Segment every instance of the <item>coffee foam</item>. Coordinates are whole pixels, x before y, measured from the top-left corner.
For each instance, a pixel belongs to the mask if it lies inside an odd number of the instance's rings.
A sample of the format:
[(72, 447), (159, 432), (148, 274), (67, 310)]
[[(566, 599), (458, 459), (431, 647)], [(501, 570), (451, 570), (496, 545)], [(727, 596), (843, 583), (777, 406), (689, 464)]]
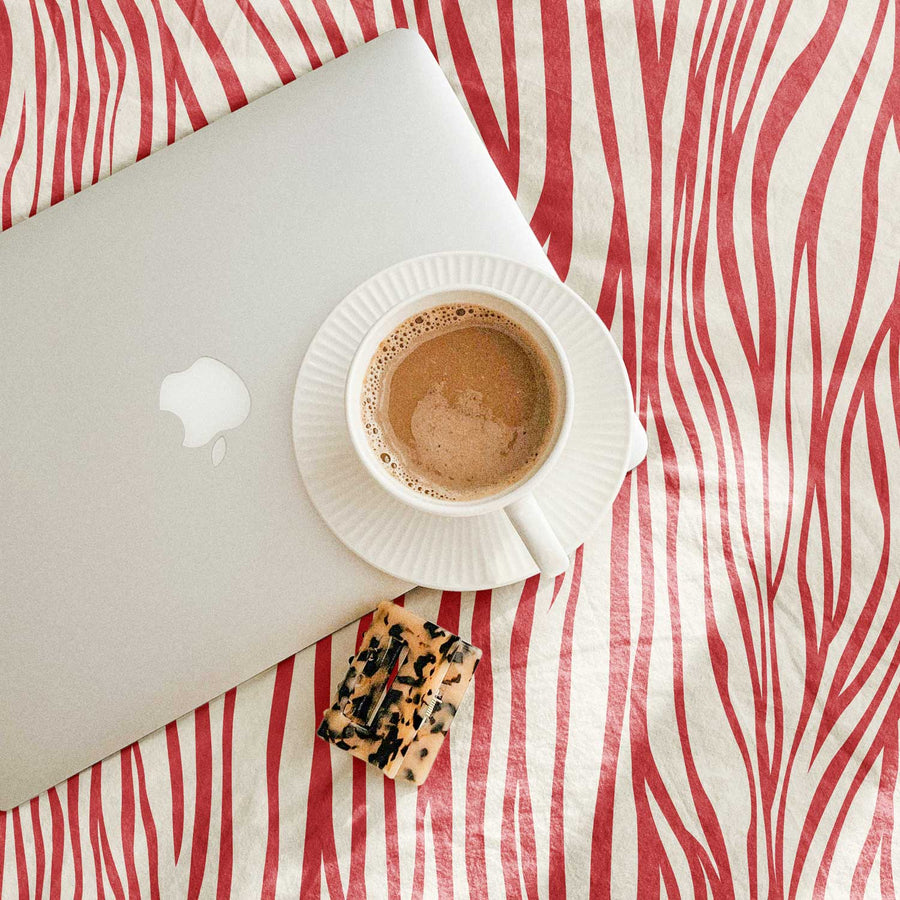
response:
[[(403, 321), (381, 344), (370, 362), (363, 384), (362, 417), (370, 446), (387, 471), (401, 483), (426, 496), (443, 500), (469, 500), (497, 493), (517, 482), (545, 455), (558, 405), (549, 375), (550, 366), (530, 335), (506, 316), (476, 304), (456, 304), (435, 307)], [(519, 422), (503, 421), (503, 416), (485, 406), (482, 393), (476, 390), (460, 390), (448, 397), (443, 380), (433, 383), (417, 403), (408, 422), (413, 440), (403, 441), (394, 430), (388, 413), (393, 375), (422, 344), (469, 327), (494, 334), (515, 342), (517, 354), (528, 359), (534, 379), (534, 394), (538, 398), (531, 415)], [(477, 472), (480, 478), (466, 480), (469, 474)]]

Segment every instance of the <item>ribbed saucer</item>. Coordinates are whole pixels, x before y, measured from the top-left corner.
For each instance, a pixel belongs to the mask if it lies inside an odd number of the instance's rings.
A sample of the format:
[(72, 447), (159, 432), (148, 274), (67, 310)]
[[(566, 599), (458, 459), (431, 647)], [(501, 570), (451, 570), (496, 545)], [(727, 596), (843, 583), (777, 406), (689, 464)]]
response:
[(370, 564), (405, 581), (441, 589), (468, 590), (491, 588), (521, 580), (537, 572), (535, 564), (503, 511), (471, 518), (442, 517), (414, 510), (385, 492), (367, 473), (352, 449), (345, 421), (343, 394), (348, 368), (358, 344), (374, 322), (394, 305), (421, 293), (457, 290), (497, 290), (510, 294), (534, 309), (555, 332), (568, 356), (575, 384), (575, 416), (569, 441), (556, 467), (539, 486), (535, 494), (566, 550), (571, 553), (592, 532), (621, 486), (629, 453), (632, 401), (629, 382), (618, 348), (601, 320), (573, 291), (552, 277), (511, 260), (481, 253), (449, 252), (410, 259), (380, 272), (353, 290), (332, 312), (311, 343), (299, 371), (293, 401), (293, 440), (299, 471), (314, 506), (338, 538)]

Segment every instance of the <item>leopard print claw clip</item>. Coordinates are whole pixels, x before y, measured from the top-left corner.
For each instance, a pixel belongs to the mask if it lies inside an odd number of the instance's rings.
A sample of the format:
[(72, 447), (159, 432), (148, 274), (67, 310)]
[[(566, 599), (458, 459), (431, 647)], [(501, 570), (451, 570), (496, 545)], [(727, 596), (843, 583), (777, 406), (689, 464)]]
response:
[(481, 657), (481, 651), (462, 639), (394, 604), (386, 602), (378, 606), (356, 656), (350, 659), (350, 668), (340, 684), (333, 704), (324, 714), (318, 732), (319, 736), (382, 770), (386, 776), (421, 784), (427, 777)]

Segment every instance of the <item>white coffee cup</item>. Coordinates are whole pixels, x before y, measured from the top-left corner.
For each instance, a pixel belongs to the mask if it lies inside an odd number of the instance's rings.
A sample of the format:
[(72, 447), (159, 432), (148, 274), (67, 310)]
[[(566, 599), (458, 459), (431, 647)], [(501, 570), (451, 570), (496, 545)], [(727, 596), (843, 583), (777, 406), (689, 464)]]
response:
[[(519, 535), (541, 572), (553, 577), (568, 568), (568, 557), (534, 495), (535, 489), (556, 464), (565, 447), (572, 425), (574, 409), (573, 379), (564, 350), (550, 328), (536, 313), (510, 295), (477, 286), (418, 295), (393, 307), (374, 323), (358, 347), (350, 365), (345, 386), (345, 414), (352, 444), (363, 466), (381, 487), (398, 500), (419, 511), (435, 515), (464, 517), (484, 515), (502, 509)], [(477, 304), (495, 311), (514, 321), (528, 333), (544, 355), (557, 397), (557, 411), (542, 460), (521, 479), (490, 495), (469, 501), (442, 500), (428, 496), (409, 487), (387, 471), (369, 442), (362, 418), (363, 385), (368, 367), (380, 344), (396, 327), (409, 318), (434, 307), (456, 303)]]

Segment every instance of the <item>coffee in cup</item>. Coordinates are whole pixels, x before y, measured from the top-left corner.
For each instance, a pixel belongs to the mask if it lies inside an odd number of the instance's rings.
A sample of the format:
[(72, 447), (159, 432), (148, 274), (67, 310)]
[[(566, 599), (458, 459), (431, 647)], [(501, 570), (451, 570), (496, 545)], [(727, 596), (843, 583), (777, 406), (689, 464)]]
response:
[(437, 500), (466, 502), (492, 496), (520, 482), (539, 466), (552, 448), (561, 411), (550, 363), (531, 335), (521, 325), (496, 310), (473, 303), (455, 303), (428, 308), (402, 321), (381, 341), (368, 366), (361, 390), (361, 414), (370, 448), (391, 476), (418, 493)]

